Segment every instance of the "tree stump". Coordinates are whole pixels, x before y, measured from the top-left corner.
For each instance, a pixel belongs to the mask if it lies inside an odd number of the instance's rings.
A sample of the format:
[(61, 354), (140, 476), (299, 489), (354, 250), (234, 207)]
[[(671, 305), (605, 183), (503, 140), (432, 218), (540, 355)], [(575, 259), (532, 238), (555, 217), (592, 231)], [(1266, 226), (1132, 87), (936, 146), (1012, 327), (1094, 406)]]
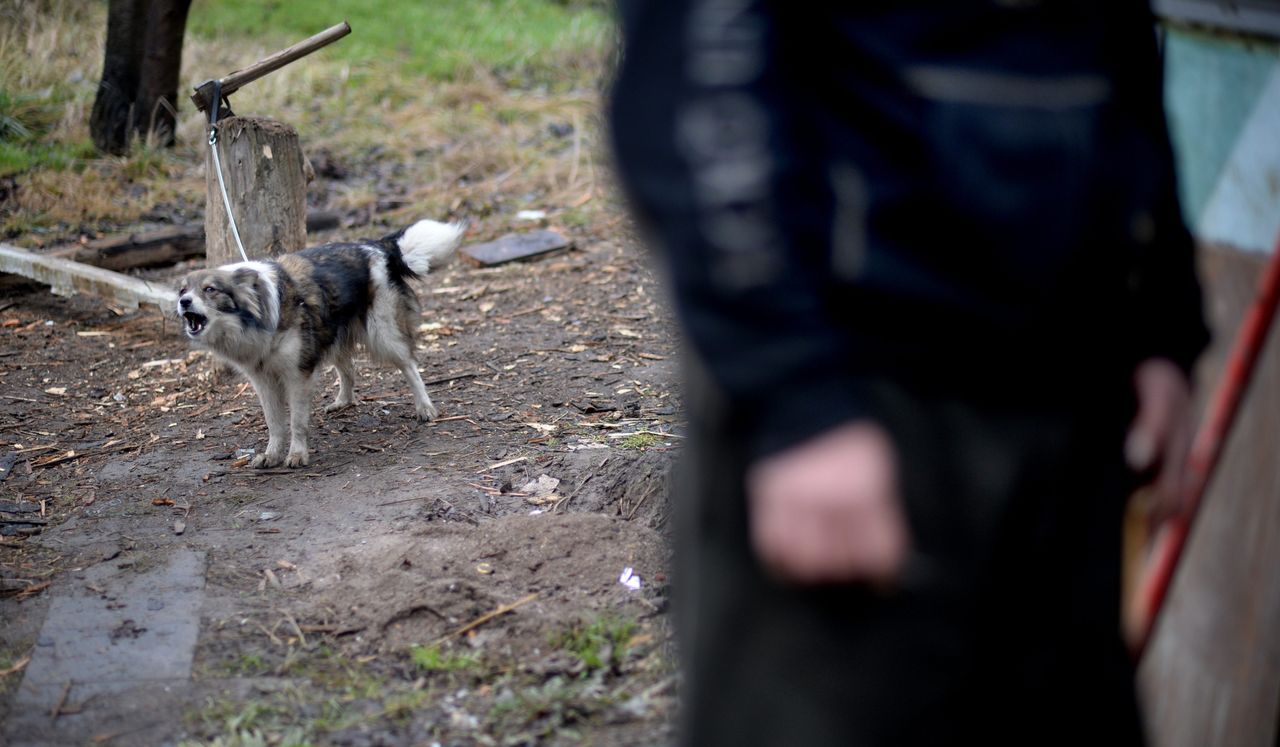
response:
[[(303, 249), (306, 239), (306, 164), (296, 130), (287, 124), (266, 118), (230, 117), (218, 123), (218, 151), (228, 194), (245, 251), (251, 260)], [(242, 260), (227, 217), (212, 155), (206, 151), (207, 189), (205, 226), (207, 264), (211, 267)]]

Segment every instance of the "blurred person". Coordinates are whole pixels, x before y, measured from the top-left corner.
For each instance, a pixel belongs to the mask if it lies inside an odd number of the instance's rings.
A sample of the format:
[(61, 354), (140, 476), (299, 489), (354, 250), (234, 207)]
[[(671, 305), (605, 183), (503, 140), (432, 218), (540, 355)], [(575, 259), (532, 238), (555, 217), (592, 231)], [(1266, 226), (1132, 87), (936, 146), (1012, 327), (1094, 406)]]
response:
[(1128, 494), (1152, 482), (1159, 512), (1176, 512), (1189, 434), (1190, 370), (1207, 342), (1191, 237), (1182, 223), (1164, 114), (1155, 24), (1146, 3), (1050, 0), (781, 3), (758, 0), (621, 0), (624, 49), (610, 110), (618, 169), (638, 221), (664, 262), (687, 347), (686, 386), (691, 439), (682, 466), (674, 585), (683, 674), (681, 739), (687, 745), (1073, 744), (1143, 742), (1130, 662), (1119, 633), (1121, 521)]

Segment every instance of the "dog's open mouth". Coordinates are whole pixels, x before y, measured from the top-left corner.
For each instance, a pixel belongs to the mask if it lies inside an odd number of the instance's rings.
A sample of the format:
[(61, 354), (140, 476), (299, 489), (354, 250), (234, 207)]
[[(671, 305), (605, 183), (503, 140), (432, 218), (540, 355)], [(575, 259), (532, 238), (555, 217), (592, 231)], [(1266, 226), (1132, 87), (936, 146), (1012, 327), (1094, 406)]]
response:
[(182, 314), (185, 324), (185, 330), (188, 336), (193, 337), (198, 336), (205, 328), (207, 321), (207, 317), (195, 312), (187, 311)]

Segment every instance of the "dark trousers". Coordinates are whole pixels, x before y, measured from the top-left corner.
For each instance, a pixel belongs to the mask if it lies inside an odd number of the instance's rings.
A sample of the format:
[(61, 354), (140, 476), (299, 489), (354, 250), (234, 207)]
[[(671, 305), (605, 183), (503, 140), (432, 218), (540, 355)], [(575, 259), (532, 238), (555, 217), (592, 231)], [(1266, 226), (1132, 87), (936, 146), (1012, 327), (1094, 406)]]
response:
[[(861, 587), (789, 588), (765, 576), (749, 549), (741, 476), (745, 465), (727, 418), (694, 413), (692, 445), (682, 464), (676, 568), (676, 604), (684, 671), (682, 741), (687, 746), (733, 745), (1142, 744), (1131, 663), (1119, 637), (1121, 518), (1132, 479), (1122, 463), (1122, 442), (1133, 406), (1127, 394), (1107, 397), (1091, 392), (1040, 404), (971, 401), (954, 395), (924, 395), (879, 382), (868, 388), (874, 416), (890, 429), (899, 450), (902, 486), (916, 549), (900, 588), (889, 593)], [(690, 402), (701, 402), (695, 385)]]

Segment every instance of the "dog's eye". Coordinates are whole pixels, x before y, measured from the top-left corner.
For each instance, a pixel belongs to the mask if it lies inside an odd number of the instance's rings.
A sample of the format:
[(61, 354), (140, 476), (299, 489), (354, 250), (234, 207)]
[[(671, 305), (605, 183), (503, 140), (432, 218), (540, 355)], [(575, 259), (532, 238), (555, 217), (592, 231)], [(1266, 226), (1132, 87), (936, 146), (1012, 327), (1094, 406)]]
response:
[(218, 290), (212, 285), (203, 287), (203, 293), (210, 294), (215, 292)]

